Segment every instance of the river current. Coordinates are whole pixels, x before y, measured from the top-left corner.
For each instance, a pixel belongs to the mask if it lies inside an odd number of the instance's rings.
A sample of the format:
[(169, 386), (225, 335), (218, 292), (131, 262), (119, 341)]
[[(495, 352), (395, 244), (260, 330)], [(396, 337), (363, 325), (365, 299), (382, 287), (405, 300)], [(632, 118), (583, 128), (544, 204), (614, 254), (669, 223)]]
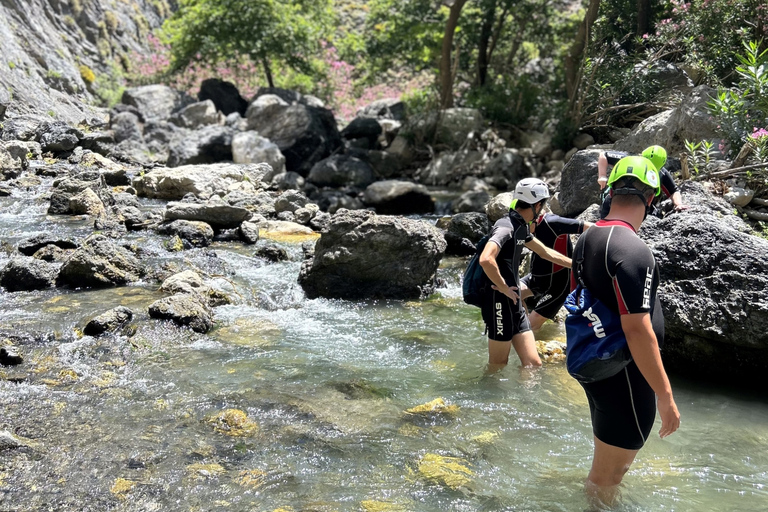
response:
[[(299, 243), (281, 242), (293, 259), (275, 264), (253, 257), (253, 248), (237, 243), (217, 243), (205, 249), (169, 253), (159, 235), (141, 231), (123, 237), (141, 248), (143, 261), (157, 268), (198, 269), (237, 299), (234, 304), (215, 308), (216, 327), (204, 336), (147, 317), (147, 306), (162, 296), (155, 280), (107, 290), (53, 290), (11, 293), (0, 291), (1, 330), (30, 336), (20, 347), (26, 361), (20, 367), (0, 367), (0, 428), (21, 438), (25, 446), (0, 450), (0, 511), (531, 511), (587, 511), (583, 487), (591, 461), (592, 439), (586, 398), (561, 362), (547, 363), (539, 370), (522, 370), (515, 358), (502, 372), (486, 374), (487, 349), (478, 309), (462, 304), (458, 280), (465, 261), (446, 257), (439, 271), (446, 285), (425, 301), (357, 301), (306, 299), (297, 281), (302, 251)], [(683, 380), (671, 377), (682, 420), (680, 431), (662, 441), (658, 436), (659, 421), (626, 477), (620, 511), (768, 511), (768, 403), (762, 390), (732, 390)], [(0, 265), (4, 265), (18, 241), (43, 232), (81, 239), (92, 231), (90, 221), (79, 217), (47, 216), (46, 183), (0, 199)], [(80, 334), (88, 318), (121, 304), (134, 310), (132, 332), (95, 338)], [(548, 324), (537, 335), (544, 340), (564, 340), (562, 325)], [(406, 412), (438, 399), (446, 404), (437, 413)], [(227, 412), (241, 420), (241, 430), (222, 428), (220, 417)], [(162, 203), (144, 202), (146, 208), (162, 208)]]

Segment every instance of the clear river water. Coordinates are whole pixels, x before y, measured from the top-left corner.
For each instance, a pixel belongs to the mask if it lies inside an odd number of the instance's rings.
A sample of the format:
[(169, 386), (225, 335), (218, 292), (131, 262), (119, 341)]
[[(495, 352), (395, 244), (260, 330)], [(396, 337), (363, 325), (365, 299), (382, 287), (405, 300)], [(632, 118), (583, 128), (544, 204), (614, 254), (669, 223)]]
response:
[[(446, 284), (425, 301), (373, 301), (307, 300), (297, 282), (302, 251), (299, 243), (282, 242), (293, 260), (274, 264), (252, 256), (253, 248), (237, 243), (217, 243), (205, 249), (169, 253), (158, 234), (141, 232), (124, 235), (124, 240), (141, 247), (144, 262), (158, 268), (199, 269), (236, 297), (235, 304), (215, 308), (216, 327), (204, 336), (147, 317), (147, 306), (162, 296), (154, 279), (115, 289), (0, 293), (0, 329), (31, 337), (20, 347), (26, 361), (19, 367), (0, 367), (0, 428), (21, 438), (25, 446), (0, 450), (0, 511), (521, 511), (587, 511), (583, 487), (591, 460), (592, 440), (586, 398), (560, 362), (547, 363), (538, 371), (522, 370), (516, 360), (499, 373), (486, 374), (487, 349), (478, 310), (461, 302), (458, 278), (465, 261), (446, 257), (439, 271)], [(768, 401), (763, 390), (731, 389), (682, 380), (671, 376), (682, 419), (680, 431), (661, 441), (655, 431), (625, 478), (621, 511), (768, 511)], [(4, 265), (17, 242), (43, 231), (81, 239), (92, 231), (83, 218), (47, 216), (46, 183), (0, 199), (0, 265)], [(79, 333), (88, 319), (120, 304), (134, 310), (134, 334), (93, 338)], [(564, 340), (563, 327), (550, 323), (538, 333), (541, 340)], [(440, 398), (446, 405), (441, 411), (425, 414), (405, 411)], [(215, 419), (229, 410), (243, 428), (227, 430)], [(146, 202), (146, 208), (162, 208), (162, 203)]]

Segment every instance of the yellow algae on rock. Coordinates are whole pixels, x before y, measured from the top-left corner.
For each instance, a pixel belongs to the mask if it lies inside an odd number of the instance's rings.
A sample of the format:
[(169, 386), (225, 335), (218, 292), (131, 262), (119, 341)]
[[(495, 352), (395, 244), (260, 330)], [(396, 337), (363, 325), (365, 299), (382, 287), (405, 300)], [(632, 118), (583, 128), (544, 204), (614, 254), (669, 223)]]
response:
[(421, 477), (454, 489), (465, 486), (471, 482), (470, 477), (473, 476), (473, 472), (463, 464), (467, 464), (465, 460), (457, 457), (449, 457), (431, 453), (427, 453), (420, 460), (418, 466), (418, 471)]
[(404, 423), (398, 430), (399, 434), (405, 437), (418, 437), (421, 433), (422, 429), (417, 426), (410, 423)]
[(241, 486), (256, 489), (262, 486), (266, 482), (267, 474), (266, 472), (258, 469), (253, 469), (251, 470), (245, 470), (240, 472), (236, 480)]
[(255, 435), (259, 429), (258, 424), (254, 421), (248, 418), (246, 412), (236, 409), (227, 409), (207, 419), (208, 423), (213, 425), (215, 430), (220, 433), (235, 437), (245, 437)]
[(58, 376), (61, 381), (68, 381), (73, 382), (78, 380), (79, 378), (78, 374), (74, 370), (70, 369), (66, 369), (59, 372)]
[(392, 503), (373, 500), (363, 500), (360, 504), (365, 512), (405, 512), (405, 508), (397, 504)]
[(536, 342), (537, 350), (543, 362), (552, 363), (565, 361), (566, 353), (565, 354), (566, 343), (554, 340), (546, 342), (537, 340)]
[(482, 445), (489, 445), (494, 443), (499, 436), (499, 434), (495, 432), (485, 432), (471, 438), (472, 442)]
[(459, 409), (458, 405), (446, 405), (443, 398), (439, 397), (439, 398), (424, 404), (406, 410), (405, 413), (414, 415), (421, 414), (441, 414), (454, 415), (458, 413)]
[(217, 463), (207, 464), (195, 463), (186, 467), (187, 472), (191, 473), (194, 478), (201, 479), (215, 477), (222, 474), (226, 471), (224, 467)]
[(117, 497), (122, 500), (126, 499), (128, 493), (136, 486), (137, 482), (130, 480), (122, 478), (117, 478), (114, 483), (110, 489), (111, 493)]

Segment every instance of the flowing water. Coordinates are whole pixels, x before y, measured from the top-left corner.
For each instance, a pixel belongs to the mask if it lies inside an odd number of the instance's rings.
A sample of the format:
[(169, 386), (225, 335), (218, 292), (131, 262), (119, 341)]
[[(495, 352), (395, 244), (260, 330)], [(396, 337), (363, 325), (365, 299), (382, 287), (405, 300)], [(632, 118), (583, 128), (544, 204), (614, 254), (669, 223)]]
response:
[[(0, 293), (1, 330), (31, 335), (22, 348), (26, 363), (19, 367), (0, 367), (0, 428), (22, 437), (26, 446), (0, 451), (0, 511), (219, 511), (585, 511), (588, 507), (582, 488), (590, 464), (592, 440), (586, 397), (559, 362), (534, 371), (521, 370), (516, 360), (497, 374), (485, 374), (486, 348), (478, 309), (462, 304), (459, 287), (461, 260), (447, 258), (439, 272), (447, 284), (426, 301), (371, 301), (307, 300), (296, 281), (302, 252), (299, 244), (284, 243), (294, 260), (275, 264), (251, 257), (252, 249), (235, 243), (219, 243), (207, 249), (170, 253), (154, 233), (126, 234), (125, 240), (142, 248), (143, 260), (158, 268), (201, 270), (238, 298), (236, 304), (215, 308), (216, 328), (204, 336), (147, 317), (146, 307), (162, 295), (155, 280), (109, 290)], [(620, 511), (768, 511), (768, 406), (763, 394), (730, 390), (672, 379), (683, 422), (679, 432), (661, 441), (655, 432), (626, 476)], [(90, 232), (86, 219), (46, 216), (45, 184), (0, 200), (0, 235), (8, 247), (41, 231), (81, 238)], [(88, 318), (121, 304), (134, 310), (135, 334), (94, 338), (78, 334)], [(246, 429), (226, 431), (214, 418), (232, 408), (247, 414)], [(450, 408), (438, 413), (417, 414), (404, 411), (441, 397)], [(563, 340), (562, 327), (548, 324), (539, 337)]]

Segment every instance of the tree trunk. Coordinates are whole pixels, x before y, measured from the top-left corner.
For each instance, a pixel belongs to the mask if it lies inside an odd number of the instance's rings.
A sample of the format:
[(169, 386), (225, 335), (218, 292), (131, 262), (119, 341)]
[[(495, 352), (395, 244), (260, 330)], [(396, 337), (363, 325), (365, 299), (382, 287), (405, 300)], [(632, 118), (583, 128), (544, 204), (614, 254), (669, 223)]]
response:
[(268, 60), (266, 57), (262, 57), (262, 64), (266, 79), (270, 88), (275, 88), (274, 83), (270, 65)]
[(486, 8), (483, 18), (478, 49), (478, 71), (477, 82), (480, 87), (484, 86), (486, 82), (488, 69), (490, 58), (489, 46), (493, 31), (494, 20), (497, 3), (497, 0), (491, 0), (485, 3), (484, 7)]
[(453, 92), (452, 87), (453, 83), (452, 64), (452, 60), (451, 56), (455, 31), (457, 27), (460, 13), (467, 0), (454, 0), (450, 7), (450, 11), (448, 20), (446, 24), (442, 46), (440, 65), (440, 96), (441, 108), (451, 108), (453, 105)]
[(641, 37), (645, 34), (649, 33), (651, 17), (651, 0), (636, 0), (637, 6), (637, 27), (636, 36)]
[(600, 4), (600, 0), (590, 0), (589, 6), (584, 18), (580, 25), (574, 41), (569, 50), (568, 54), (565, 59), (565, 68), (566, 88), (569, 100), (573, 106), (578, 88), (579, 75), (580, 65), (582, 61), (582, 55), (588, 43), (590, 34), (591, 28), (598, 15)]

